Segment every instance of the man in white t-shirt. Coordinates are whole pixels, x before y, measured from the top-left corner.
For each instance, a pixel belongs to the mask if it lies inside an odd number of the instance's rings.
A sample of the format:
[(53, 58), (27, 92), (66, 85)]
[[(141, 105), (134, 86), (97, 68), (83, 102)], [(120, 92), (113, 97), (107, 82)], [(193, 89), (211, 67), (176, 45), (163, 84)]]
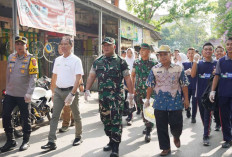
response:
[(70, 105), (74, 117), (75, 127), (75, 138), (73, 144), (73, 146), (79, 145), (82, 141), (81, 139), (82, 131), (82, 125), (80, 113), (79, 111), (78, 96), (77, 90), (79, 86), (79, 81), (82, 77), (83, 73), (82, 63), (80, 59), (75, 55), (71, 51), (73, 46), (73, 42), (72, 38), (68, 36), (64, 36), (61, 41), (60, 45), (63, 53), (63, 55), (55, 59), (55, 63), (53, 69), (52, 83), (51, 88), (53, 95), (53, 99), (54, 105), (52, 118), (50, 122), (50, 131), (48, 137), (48, 143), (40, 148), (43, 149), (48, 149), (53, 150), (57, 148), (55, 143), (57, 138), (56, 136), (56, 132), (61, 111), (65, 105)]

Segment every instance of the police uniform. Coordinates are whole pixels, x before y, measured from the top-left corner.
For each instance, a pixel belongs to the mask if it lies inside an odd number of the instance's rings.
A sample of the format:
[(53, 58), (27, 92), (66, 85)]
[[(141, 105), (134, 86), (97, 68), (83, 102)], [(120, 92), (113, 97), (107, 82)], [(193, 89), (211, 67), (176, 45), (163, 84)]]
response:
[[(192, 97), (192, 119), (195, 119), (196, 118), (197, 108), (197, 98), (195, 97), (196, 87), (196, 82), (197, 78), (192, 78), (191, 75), (187, 75), (188, 79), (189, 79), (189, 83), (190, 83), (188, 87), (188, 95), (189, 101), (190, 101)], [(182, 62), (184, 69), (184, 70), (188, 70), (189, 68), (192, 69), (192, 67), (193, 63), (191, 62), (184, 62), (183, 64)]]
[(7, 141), (5, 145), (1, 147), (1, 151), (4, 152), (9, 150), (13, 147), (17, 145), (14, 138), (13, 133), (13, 127), (11, 121), (11, 114), (15, 106), (18, 106), (20, 111), (20, 115), (22, 119), (23, 123), (23, 142), (19, 150), (26, 150), (29, 146), (28, 142), (30, 137), (31, 129), (31, 122), (30, 118), (31, 108), (31, 104), (25, 102), (25, 95), (32, 95), (33, 91), (34, 91), (36, 78), (38, 71), (38, 67), (36, 59), (32, 57), (32, 55), (28, 53), (23, 54), (25, 55), (20, 56), (16, 53), (9, 55), (7, 64), (6, 81), (6, 96), (3, 103), (3, 126), (7, 137)]
[(219, 104), (221, 120), (222, 124), (223, 137), (224, 141), (228, 142), (232, 141), (231, 128), (232, 120), (231, 116), (232, 112), (232, 89), (231, 91), (232, 85), (232, 61), (227, 55), (223, 57), (217, 62), (216, 71), (216, 75), (218, 75), (220, 77), (218, 87)]
[(116, 143), (120, 143), (121, 141), (122, 127), (122, 117), (123, 105), (125, 100), (124, 97), (123, 86), (124, 86), (123, 82), (123, 78), (126, 76), (130, 75), (129, 72), (128, 66), (125, 60), (118, 56), (119, 55), (114, 54), (113, 56), (109, 57), (104, 56), (104, 55), (95, 60), (91, 69), (90, 73), (96, 74), (96, 76), (98, 79), (99, 104), (100, 118), (104, 125), (104, 129), (105, 133), (112, 141)]
[(208, 81), (212, 75), (212, 73), (215, 67), (217, 62), (214, 60), (209, 61), (211, 62), (207, 62), (204, 60), (200, 60), (197, 66), (197, 86), (196, 93), (199, 107), (201, 118), (203, 122), (204, 128), (204, 132), (203, 136), (204, 138), (206, 137), (207, 139), (210, 133), (211, 120), (211, 116), (212, 118), (211, 112), (204, 108), (201, 102), (201, 98), (208, 84)]

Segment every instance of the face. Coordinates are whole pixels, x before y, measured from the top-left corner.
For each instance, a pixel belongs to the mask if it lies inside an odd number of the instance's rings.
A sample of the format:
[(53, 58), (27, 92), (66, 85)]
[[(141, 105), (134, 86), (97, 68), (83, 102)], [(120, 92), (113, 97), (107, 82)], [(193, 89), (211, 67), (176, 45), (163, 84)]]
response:
[(116, 45), (112, 44), (105, 43), (102, 45), (102, 49), (103, 51), (105, 56), (112, 56), (113, 55), (115, 51)]
[(61, 45), (58, 46), (58, 51), (59, 55), (63, 55), (63, 53), (61, 49)]
[(215, 55), (217, 60), (223, 57), (224, 56), (224, 52), (222, 48), (217, 48), (215, 52)]
[(178, 56), (179, 51), (176, 51), (175, 49), (174, 54), (175, 58), (179, 57)]
[(20, 41), (16, 41), (18, 42), (15, 42), (15, 49), (17, 52), (17, 53), (21, 54), (26, 53), (26, 48), (27, 48), (25, 43)]
[(150, 51), (149, 49), (141, 48), (140, 50), (140, 54), (141, 58), (145, 58), (149, 57)]
[(226, 45), (226, 49), (228, 53), (232, 53), (232, 40), (227, 40)]
[(195, 50), (188, 50), (187, 55), (187, 57), (191, 60), (192, 60), (195, 54)]
[(63, 54), (67, 54), (71, 53), (72, 46), (69, 41), (68, 39), (62, 39), (60, 44), (61, 50), (62, 53), (63, 51)]
[(158, 53), (159, 55), (158, 54), (160, 62), (163, 66), (164, 65), (167, 64), (171, 62), (171, 54), (168, 52), (162, 52)]
[(206, 58), (211, 58), (214, 51), (212, 46), (208, 45), (206, 46), (204, 46), (203, 51), (203, 56)]
[(121, 57), (125, 58), (126, 57), (126, 53), (123, 53), (122, 52)]
[(133, 56), (132, 53), (133, 52), (129, 49), (127, 52), (127, 57), (130, 58)]

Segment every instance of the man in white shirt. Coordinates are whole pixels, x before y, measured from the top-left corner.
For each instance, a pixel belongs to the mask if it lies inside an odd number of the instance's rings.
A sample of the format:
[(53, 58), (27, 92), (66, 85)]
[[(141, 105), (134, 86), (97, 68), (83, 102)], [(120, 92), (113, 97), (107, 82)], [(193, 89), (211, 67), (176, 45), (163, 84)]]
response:
[(61, 111), (65, 105), (70, 105), (74, 117), (75, 127), (75, 138), (73, 144), (73, 146), (79, 145), (82, 141), (81, 139), (82, 131), (82, 125), (81, 118), (79, 110), (78, 97), (77, 89), (79, 86), (79, 81), (82, 77), (83, 73), (82, 63), (80, 59), (75, 55), (71, 51), (73, 47), (73, 42), (72, 38), (68, 36), (64, 36), (61, 41), (60, 45), (63, 53), (63, 55), (57, 58), (56, 58), (53, 70), (52, 83), (51, 89), (53, 94), (53, 99), (54, 105), (52, 118), (50, 122), (50, 131), (48, 137), (48, 143), (40, 148), (43, 149), (48, 149), (53, 150), (57, 148), (55, 143), (57, 138), (56, 136), (56, 132)]

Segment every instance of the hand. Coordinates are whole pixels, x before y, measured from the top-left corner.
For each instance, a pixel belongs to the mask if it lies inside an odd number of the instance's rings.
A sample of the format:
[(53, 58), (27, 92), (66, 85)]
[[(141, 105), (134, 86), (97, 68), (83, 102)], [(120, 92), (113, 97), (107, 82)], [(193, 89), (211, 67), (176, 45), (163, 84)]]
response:
[(30, 103), (31, 101), (31, 95), (29, 94), (25, 94), (24, 99), (26, 103)]
[(213, 104), (215, 97), (216, 91), (211, 91), (209, 97), (210, 102), (212, 102)]
[(185, 71), (186, 76), (187, 75), (191, 75), (191, 68), (190, 68), (186, 70)]
[(184, 100), (184, 105), (185, 109), (188, 109), (190, 105), (189, 102), (189, 100), (187, 99)]
[(193, 60), (193, 62), (198, 63), (200, 59), (200, 55), (199, 54), (195, 54)]
[(149, 107), (150, 105), (150, 99), (146, 99), (144, 103), (145, 107)]
[(65, 102), (66, 107), (67, 106), (71, 105), (75, 97), (76, 96), (71, 93), (69, 93), (64, 102)]
[(134, 98), (134, 94), (128, 93), (127, 98), (127, 99), (129, 102), (129, 104), (133, 103)]
[(88, 101), (88, 97), (91, 97), (90, 92), (89, 90), (86, 90), (84, 94), (84, 97), (86, 101)]

